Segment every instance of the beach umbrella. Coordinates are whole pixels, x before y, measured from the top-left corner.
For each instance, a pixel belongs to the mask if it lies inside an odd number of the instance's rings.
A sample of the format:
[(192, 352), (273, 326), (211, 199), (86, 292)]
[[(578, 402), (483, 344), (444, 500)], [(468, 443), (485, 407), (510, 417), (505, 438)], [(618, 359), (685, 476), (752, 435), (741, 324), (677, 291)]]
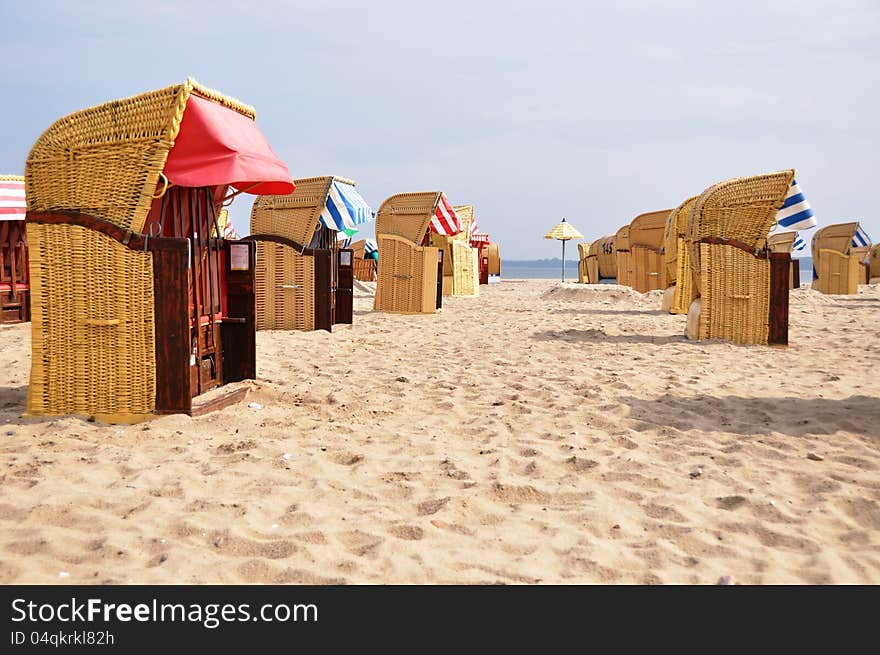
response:
[(564, 219), (549, 232), (543, 237), (546, 239), (556, 239), (562, 241), (562, 280), (564, 283), (565, 277), (565, 244), (567, 240), (576, 239), (584, 239), (583, 235), (573, 227)]

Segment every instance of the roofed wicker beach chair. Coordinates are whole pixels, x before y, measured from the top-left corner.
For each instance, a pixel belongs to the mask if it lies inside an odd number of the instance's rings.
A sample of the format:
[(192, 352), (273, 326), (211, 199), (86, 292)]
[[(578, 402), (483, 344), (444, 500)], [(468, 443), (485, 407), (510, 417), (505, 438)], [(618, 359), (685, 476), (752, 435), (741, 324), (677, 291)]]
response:
[(379, 253), (377, 286), (373, 309), (394, 313), (435, 313), (442, 305), (443, 250), (427, 245), (430, 232), (452, 234), (461, 231), (460, 221), (442, 191), (425, 192), (404, 193), (391, 196), (382, 203), (376, 215), (376, 230)]
[(667, 220), (672, 210), (667, 209), (639, 215), (631, 222), (629, 232), (630, 257), (632, 274), (630, 284), (634, 290), (643, 293), (653, 290), (666, 288), (664, 258), (662, 249), (664, 232)]
[(498, 242), (490, 242), (483, 250), (484, 255), (487, 259), (487, 264), (488, 284), (492, 284), (499, 283), (501, 279), (502, 265), (502, 261), (500, 255), (500, 246)]
[(25, 225), (26, 203), (24, 177), (16, 176), (0, 175), (0, 323), (16, 323), (28, 321), (30, 316), (30, 292), (27, 242)]
[(617, 261), (615, 247), (615, 235), (607, 235), (594, 242), (591, 246), (591, 258), (595, 253), (597, 269), (598, 280), (607, 279), (616, 279), (617, 275)]
[(728, 180), (708, 188), (696, 200), (690, 214), (686, 239), (699, 297), (692, 303), (688, 316), (688, 337), (700, 339), (719, 338), (742, 344), (786, 345), (788, 341), (788, 306), (790, 254), (770, 252), (767, 247), (767, 236), (794, 180), (794, 169), (774, 173)]
[(109, 422), (137, 421), (156, 413), (203, 413), (242, 398), (246, 389), (202, 395), (228, 383), (255, 377), (254, 244), (211, 237), (220, 207), (239, 193), (290, 193), (294, 187), (286, 166), (275, 155), (254, 122), (254, 109), (187, 79), (184, 83), (80, 111), (55, 122), (34, 144), (26, 164), (28, 214), (26, 224), (30, 256), (32, 328), (32, 363), (26, 410), (29, 415), (88, 414)]
[(875, 244), (870, 248), (869, 255), (869, 284), (876, 284), (880, 283), (880, 244)]
[(256, 278), (256, 329), (309, 330), (322, 329), (331, 332), (334, 325), (352, 325), (353, 315), (354, 251), (339, 247), (337, 236), (346, 228), (372, 220), (372, 210), (357, 192), (353, 181), (334, 175), (293, 180), (297, 188), (292, 194), (258, 197), (252, 208), (248, 240), (257, 243)]
[(359, 281), (366, 282), (375, 282), (377, 278), (377, 269), (376, 265), (378, 257), (378, 251), (374, 240), (362, 239), (353, 243), (349, 247), (353, 253), (353, 266), (354, 278)]
[(592, 283), (589, 276), (588, 265), (589, 250), (591, 244), (587, 242), (580, 242), (577, 244), (579, 257), (578, 266), (578, 282), (585, 284)]
[(668, 215), (664, 231), (664, 256), (667, 281), (667, 289), (664, 299), (664, 308), (675, 314), (687, 314), (690, 306), (697, 295), (697, 290), (690, 264), (690, 255), (685, 240), (690, 212), (697, 198), (694, 196), (686, 200)]
[(817, 276), (812, 285), (813, 288), (825, 294), (834, 294), (849, 295), (858, 293), (858, 285), (867, 282), (867, 275), (865, 262), (871, 243), (857, 221), (824, 226), (815, 233), (812, 240), (812, 253), (814, 270)]
[[(796, 244), (799, 240), (798, 232), (794, 231), (779, 231), (769, 235), (767, 241), (770, 252), (779, 252), (792, 253)], [(791, 263), (789, 280), (789, 289), (795, 289), (800, 287), (800, 272), (798, 260), (792, 258)], [(803, 245), (803, 239), (799, 242)]]
[(478, 253), (470, 244), (470, 236), (475, 220), (475, 214), (473, 205), (454, 206), (455, 212), (459, 218), (462, 230), (454, 235), (442, 235), (431, 232), (429, 238), (429, 244), (443, 251), (443, 278), (442, 283), (443, 295), (452, 296), (479, 296), (479, 272)]
[(621, 227), (614, 236), (614, 247), (616, 271), (616, 284), (627, 286), (632, 286), (632, 261), (629, 236), (630, 234), (630, 225), (628, 224)]

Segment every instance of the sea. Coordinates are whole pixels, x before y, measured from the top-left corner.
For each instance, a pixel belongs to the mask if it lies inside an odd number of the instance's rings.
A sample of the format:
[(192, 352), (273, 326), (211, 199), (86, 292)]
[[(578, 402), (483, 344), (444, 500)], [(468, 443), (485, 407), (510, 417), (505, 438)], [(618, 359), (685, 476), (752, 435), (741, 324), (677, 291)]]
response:
[[(540, 260), (524, 261), (502, 260), (502, 278), (517, 279), (550, 279), (561, 280), (562, 276), (561, 260)], [(800, 266), (800, 279), (802, 283), (812, 281), (812, 257), (804, 257), (798, 259)], [(565, 271), (565, 281), (577, 282), (577, 260), (566, 260)], [(614, 280), (603, 280), (603, 283), (614, 283)]]

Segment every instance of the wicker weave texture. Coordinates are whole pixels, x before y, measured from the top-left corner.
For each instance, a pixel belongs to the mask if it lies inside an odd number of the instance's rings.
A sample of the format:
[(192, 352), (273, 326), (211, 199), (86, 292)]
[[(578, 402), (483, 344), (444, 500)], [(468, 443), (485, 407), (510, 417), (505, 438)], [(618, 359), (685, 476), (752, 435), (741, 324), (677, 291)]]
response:
[(701, 253), (701, 310), (699, 320), (699, 339), (718, 338), (742, 344), (767, 344), (769, 327), (770, 283), (770, 264), (768, 259), (760, 259), (734, 246), (702, 243), (700, 247)]
[(630, 281), (630, 286), (636, 291), (643, 293), (653, 290), (666, 288), (664, 256), (653, 249), (633, 244), (630, 251), (631, 274)]
[(794, 231), (787, 231), (785, 232), (779, 232), (768, 236), (767, 243), (768, 249), (772, 252), (791, 252), (798, 233)]
[(709, 187), (697, 198), (689, 215), (686, 237), (692, 260), (692, 269), (697, 276), (701, 270), (699, 242), (706, 237), (712, 237), (737, 240), (757, 250), (764, 250), (769, 232), (775, 223), (777, 209), (781, 207), (794, 178), (795, 171), (791, 169), (784, 171), (731, 179)]
[(428, 231), (428, 227), (441, 193), (437, 191), (396, 194), (384, 200), (376, 214), (376, 233), (378, 238), (384, 235), (394, 235), (402, 237), (416, 244), (421, 244)]
[(697, 197), (695, 196), (686, 200), (676, 208), (670, 212), (667, 218), (664, 230), (664, 251), (667, 274), (667, 284), (675, 284), (678, 279), (679, 264), (677, 260), (679, 255), (679, 246), (687, 233), (689, 215)]
[(143, 416), (154, 411), (156, 380), (152, 254), (131, 250), (100, 232), (74, 225), (46, 225), (29, 223), (27, 227), (30, 254), (32, 330), (32, 363), (26, 411), (32, 415), (80, 414), (84, 415)]
[(474, 220), (475, 216), (475, 209), (473, 205), (462, 205), (458, 206), (454, 206), (453, 208), (458, 216), (459, 216), (462, 227), (462, 231), (450, 238), (459, 241), (469, 244), (470, 238), (470, 227)]
[(292, 194), (259, 196), (253, 204), (250, 221), (250, 233), (257, 235), (272, 235), (288, 238), (308, 248), (318, 226), (320, 215), (324, 209), (333, 181), (354, 186), (352, 180), (331, 176), (294, 179), (295, 189)]
[(177, 135), (188, 98), (194, 93), (254, 118), (253, 108), (203, 87), (190, 78), (184, 83), (79, 111), (55, 122), (34, 144), (26, 163), (27, 202), (30, 211), (74, 211), (102, 217), (124, 228), (141, 231), (150, 208), (169, 152)]
[(849, 254), (843, 254), (836, 250), (828, 249), (820, 249), (817, 268), (818, 279), (813, 282), (813, 288), (825, 294), (853, 295), (858, 293), (858, 284), (864, 282), (863, 270), (860, 256)]
[(875, 244), (870, 248), (869, 255), (869, 277), (872, 283), (875, 283), (874, 280), (880, 278), (880, 244)]
[(591, 256), (595, 254), (598, 261), (598, 276), (601, 278), (612, 279), (617, 277), (617, 270), (615, 248), (615, 235), (609, 235), (596, 240), (591, 246)]
[(823, 251), (828, 250), (844, 255), (850, 254), (852, 247), (852, 239), (859, 226), (859, 222), (848, 222), (823, 226), (813, 236), (811, 244), (811, 252), (814, 266), (821, 279), (820, 269)]
[(256, 329), (303, 330), (315, 330), (315, 290), (314, 258), (310, 256), (302, 256), (292, 247), (271, 241), (257, 240), (255, 278)]
[(452, 255), (454, 264), (453, 283), (453, 296), (479, 296), (479, 278), (478, 255), (477, 250), (468, 246), (465, 242), (455, 240), (452, 244)]
[(691, 304), (697, 296), (697, 289), (692, 272), (689, 251), (684, 237), (678, 237), (676, 248), (678, 254), (676, 258), (675, 289), (669, 313), (680, 314), (687, 314)]
[(379, 234), (378, 239), (379, 254), (378, 269), (378, 278), (373, 309), (394, 313), (436, 313), (438, 250), (432, 247), (421, 247), (402, 237)]
[(585, 284), (590, 283), (590, 280), (588, 268), (588, 260), (591, 243), (586, 242), (580, 242), (577, 244), (579, 257), (578, 266), (578, 282)]

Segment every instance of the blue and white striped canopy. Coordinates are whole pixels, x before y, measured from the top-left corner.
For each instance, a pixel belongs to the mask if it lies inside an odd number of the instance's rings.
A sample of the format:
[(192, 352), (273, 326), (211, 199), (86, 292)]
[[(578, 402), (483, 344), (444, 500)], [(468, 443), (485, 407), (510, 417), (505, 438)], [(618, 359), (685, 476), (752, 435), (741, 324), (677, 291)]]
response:
[(334, 180), (331, 185), (329, 195), (320, 216), (320, 223), (329, 229), (339, 231), (347, 229), (354, 229), (355, 225), (366, 223), (372, 220), (373, 212), (364, 199), (360, 196), (352, 185), (339, 182)]
[(365, 256), (369, 256), (373, 253), (378, 251), (378, 247), (376, 241), (371, 239), (365, 239)]
[(792, 251), (802, 251), (806, 248), (806, 243), (804, 239), (799, 236), (795, 240), (792, 247)]
[(782, 206), (778, 211), (777, 216), (777, 222), (779, 226), (787, 229), (796, 230), (806, 229), (816, 226), (817, 222), (814, 216), (813, 211), (806, 199), (800, 190), (796, 180), (793, 180), (785, 200)]
[(867, 246), (872, 244), (871, 239), (864, 229), (859, 225), (852, 239), (852, 247), (862, 247)]

